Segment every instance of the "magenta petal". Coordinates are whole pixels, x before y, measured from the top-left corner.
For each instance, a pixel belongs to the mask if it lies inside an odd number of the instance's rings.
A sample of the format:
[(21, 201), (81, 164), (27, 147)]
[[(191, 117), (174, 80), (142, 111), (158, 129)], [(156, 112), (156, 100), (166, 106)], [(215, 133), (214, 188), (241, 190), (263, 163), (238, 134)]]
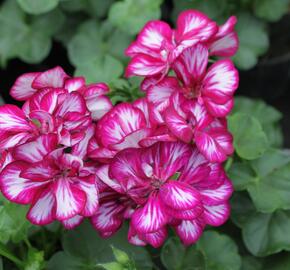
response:
[(239, 44), (238, 35), (234, 32), (230, 32), (232, 33), (229, 33), (223, 37), (217, 40), (212, 43), (211, 44), (209, 48), (210, 54), (211, 55), (223, 57), (230, 57), (234, 55), (237, 52)]
[(21, 172), (26, 169), (29, 165), (24, 162), (17, 161), (7, 165), (1, 173), (0, 178), (1, 190), (5, 197), (12, 201), (17, 203), (24, 204), (31, 203), (39, 190), (45, 185), (47, 184), (47, 181), (33, 181), (29, 179), (23, 178), (20, 175)]
[(166, 40), (171, 41), (172, 39), (172, 31), (170, 27), (167, 23), (160, 21), (149, 21), (143, 28), (139, 34), (137, 39), (138, 43), (144, 46), (144, 47), (159, 51), (165, 39)]
[(165, 62), (157, 58), (152, 57), (152, 56), (140, 54), (141, 55), (134, 56), (127, 66), (125, 75), (126, 77), (137, 76), (149, 76), (157, 74), (167, 70), (167, 66)]
[(194, 45), (196, 46), (185, 49), (182, 53), (174, 63), (174, 70), (179, 78), (183, 81), (185, 85), (189, 86), (197, 81), (201, 80), (206, 70), (208, 63), (208, 51), (207, 47), (201, 44)]
[(232, 135), (225, 129), (221, 128), (211, 128), (209, 131), (205, 132), (197, 132), (195, 135), (195, 141), (198, 148), (205, 157), (211, 162), (222, 162), (226, 160), (228, 155), (231, 155), (234, 151), (232, 143), (233, 141)]
[(198, 191), (191, 187), (187, 184), (181, 182), (175, 181), (169, 181), (160, 188), (160, 198), (162, 199), (163, 203), (174, 209), (179, 210), (186, 210), (191, 209), (197, 207), (200, 203), (200, 199), (201, 199)]
[(104, 96), (98, 96), (100, 97), (87, 98), (86, 100), (86, 104), (88, 109), (91, 113), (91, 116), (93, 120), (98, 120), (103, 116), (113, 107), (112, 103), (108, 97)]
[(113, 201), (107, 201), (109, 202), (102, 203), (94, 216), (92, 216), (91, 221), (92, 224), (97, 231), (104, 232), (114, 232), (118, 230), (122, 224), (123, 222), (122, 216), (122, 212), (124, 209), (124, 207)]
[(27, 131), (31, 130), (31, 128), (27, 122), (25, 114), (17, 106), (8, 104), (6, 105), (0, 106), (0, 130), (3, 131), (9, 131), (16, 132)]
[(64, 220), (72, 217), (80, 213), (83, 209), (85, 205), (86, 201), (86, 196), (84, 192), (75, 187), (71, 184), (70, 184), (68, 179), (64, 178), (59, 178), (58, 181), (54, 182), (54, 190), (56, 201), (56, 218), (59, 220)]
[(167, 229), (164, 227), (158, 230), (158, 231), (141, 235), (141, 237), (139, 237), (149, 244), (155, 248), (157, 248), (161, 247), (165, 240), (166, 240), (167, 236)]
[(155, 144), (147, 150), (147, 151), (144, 155), (151, 163), (154, 170), (155, 176), (164, 181), (171, 177), (177, 172), (187, 163), (190, 153), (190, 149), (189, 145), (181, 142), (161, 142)]
[(221, 104), (215, 103), (212, 99), (206, 98), (204, 98), (205, 104), (206, 107), (210, 114), (216, 117), (225, 117), (229, 114), (232, 109), (234, 105), (234, 100), (231, 96), (225, 104)]
[(110, 166), (109, 176), (113, 177), (127, 192), (131, 188), (137, 185), (137, 186), (141, 185), (142, 186), (146, 184), (146, 175), (145, 175), (141, 165), (142, 164), (141, 159), (142, 150), (129, 148), (122, 151), (117, 154), (114, 158)]
[(89, 142), (94, 135), (95, 129), (93, 125), (92, 124), (89, 128), (84, 131), (85, 135), (84, 136), (77, 144), (73, 146), (72, 150), (72, 154), (81, 158), (83, 158), (87, 155), (88, 147)]
[(140, 146), (139, 142), (146, 138), (150, 136), (152, 132), (152, 129), (148, 128), (143, 128), (138, 130), (137, 130), (126, 136), (118, 143), (117, 144), (113, 144), (110, 148), (113, 150), (120, 151), (124, 149), (131, 148), (139, 148)]
[(85, 99), (89, 98), (98, 97), (109, 93), (110, 90), (108, 85), (104, 83), (92, 83), (94, 84), (87, 85), (84, 91), (84, 95)]
[(74, 217), (64, 220), (61, 221), (61, 222), (65, 228), (69, 230), (73, 229), (81, 224), (81, 223), (84, 219), (84, 217), (79, 215), (75, 215)]
[(139, 109), (134, 107), (128, 103), (121, 103), (115, 107), (98, 122), (97, 129), (96, 133), (100, 142), (101, 142), (103, 146), (107, 147), (113, 144), (116, 144), (120, 142), (129, 134), (142, 128), (146, 128), (146, 120), (144, 114)]
[(64, 88), (68, 90), (68, 92), (71, 92), (76, 91), (84, 86), (85, 86), (85, 78), (83, 77), (73, 77), (75, 78), (70, 78), (65, 81), (65, 83)]
[(217, 188), (216, 189), (210, 188), (212, 189), (202, 189), (199, 191), (202, 197), (202, 201), (207, 205), (216, 205), (229, 199), (233, 192), (233, 186), (231, 182), (227, 179), (225, 179), (224, 183)]
[(200, 12), (195, 10), (187, 10), (180, 13), (177, 20), (177, 27), (176, 34), (177, 44), (183, 48), (187, 48), (194, 45), (199, 41), (206, 41), (217, 32), (218, 28), (215, 22), (211, 21), (207, 16)]
[(45, 134), (47, 135), (42, 135), (39, 137), (34, 141), (23, 144), (14, 148), (13, 155), (15, 159), (30, 162), (36, 162), (40, 161), (50, 152), (56, 148), (58, 142), (57, 141), (57, 136), (54, 134)]
[(198, 205), (191, 209), (186, 210), (182, 210), (170, 208), (166, 208), (167, 214), (171, 217), (175, 219), (184, 220), (191, 220), (196, 218), (200, 216), (203, 212), (203, 208), (201, 204)]
[[(231, 60), (226, 59), (224, 60), (220, 60), (214, 63), (209, 69), (204, 79), (203, 84), (203, 88), (202, 93), (212, 99), (218, 99), (219, 95), (217, 94), (220, 93), (225, 95), (232, 96), (236, 89), (237, 89), (239, 80), (238, 73)], [(218, 103), (218, 100), (215, 102)], [(212, 95), (215, 94), (215, 96)]]
[(57, 66), (58, 67), (53, 68), (39, 74), (34, 80), (32, 84), (32, 87), (36, 89), (44, 88), (48, 87), (59, 88), (63, 87), (65, 79), (69, 77), (68, 76), (63, 70), (61, 67)]
[(230, 207), (229, 203), (226, 202), (218, 205), (207, 206), (207, 205), (204, 206), (204, 210), (203, 217), (206, 224), (213, 226), (219, 226), (226, 222), (230, 215)]
[[(83, 179), (80, 178), (78, 184), (79, 189), (80, 189), (85, 193), (86, 197), (86, 203), (81, 213), (82, 215), (87, 217), (91, 216), (95, 214), (99, 206), (99, 194), (97, 186), (95, 182), (96, 181), (87, 181), (88, 176)], [(95, 180), (95, 177), (92, 177), (92, 180)]]
[(177, 79), (173, 77), (165, 77), (163, 80), (149, 87), (147, 91), (147, 97), (148, 101), (152, 103), (159, 108), (157, 109), (161, 111), (162, 111), (169, 106), (169, 101), (172, 94), (179, 91), (180, 87)]
[(27, 214), (27, 219), (32, 223), (38, 225), (45, 225), (50, 223), (54, 220), (55, 210), (55, 199), (54, 195), (51, 190), (46, 190), (42, 191), (39, 196), (38, 195), (30, 208), (28, 213)]
[(109, 175), (109, 165), (104, 165), (98, 168), (97, 167), (96, 175), (100, 180), (114, 190), (120, 193), (123, 193), (123, 191), (122, 187), (118, 181), (113, 178), (112, 179)]
[(34, 181), (44, 180), (48, 180), (54, 177), (54, 175), (58, 172), (57, 169), (52, 167), (48, 160), (44, 159), (43, 161), (37, 162), (32, 165), (34, 166), (30, 166), (23, 170), (20, 175), (21, 177), (33, 180)]
[(183, 168), (183, 169), (180, 176), (179, 181), (185, 182), (189, 184), (190, 184), (202, 181), (209, 175), (210, 169), (208, 165), (208, 161), (205, 159), (203, 155), (201, 155), (197, 148), (192, 148), (191, 150), (191, 154), (187, 162)]
[(27, 132), (20, 132), (22, 133), (12, 134), (14, 135), (9, 135), (6, 133), (0, 136), (1, 140), (0, 141), (0, 150), (1, 152), (8, 149), (16, 146), (21, 144), (25, 142), (33, 136), (34, 135)]
[(56, 115), (63, 116), (67, 113), (72, 112), (77, 112), (81, 114), (84, 114), (86, 111), (86, 104), (84, 99), (80, 94), (76, 92), (72, 92), (72, 93), (65, 95), (65, 99), (62, 102), (58, 107), (56, 111)]
[(184, 245), (190, 245), (194, 243), (199, 239), (202, 234), (205, 225), (202, 220), (196, 219), (192, 220), (184, 220), (177, 226), (175, 228), (176, 233), (179, 237)]
[(166, 214), (158, 196), (150, 196), (146, 204), (142, 207), (136, 210), (132, 216), (131, 220), (132, 224), (138, 233), (147, 233), (154, 232), (158, 230), (164, 226), (167, 223), (168, 219), (167, 214)]
[(187, 143), (188, 143), (192, 140), (193, 136), (193, 131), (189, 124), (187, 123), (186, 119), (179, 115), (174, 108), (169, 108), (165, 110), (164, 114), (165, 122), (168, 128), (172, 133), (174, 135), (181, 140)]
[(132, 224), (130, 224), (128, 234), (128, 242), (134, 245), (139, 246), (146, 246), (147, 242), (146, 244), (145, 240), (142, 240), (136, 231), (133, 227)]
[(15, 99), (20, 101), (24, 101), (31, 97), (37, 90), (36, 90), (32, 88), (32, 83), (36, 76), (40, 74), (41, 73), (35, 72), (31, 73), (26, 73), (18, 77), (11, 89), (10, 91), (10, 95)]

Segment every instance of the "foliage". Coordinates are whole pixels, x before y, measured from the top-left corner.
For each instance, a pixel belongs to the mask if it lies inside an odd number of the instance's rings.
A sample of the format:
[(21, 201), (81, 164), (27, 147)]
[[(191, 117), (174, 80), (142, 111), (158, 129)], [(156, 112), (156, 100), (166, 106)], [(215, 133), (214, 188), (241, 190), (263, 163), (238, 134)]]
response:
[[(0, 214), (0, 253), (3, 258), (0, 262), (0, 269), (14, 269), (37, 270), (45, 269), (64, 270), (106, 269), (110, 270), (129, 269), (158, 269), (179, 270), (208, 269), (212, 270), (227, 269), (231, 270), (290, 269), (290, 151), (281, 149), (283, 140), (279, 122), (282, 117), (281, 113), (259, 100), (238, 97), (235, 101), (235, 107), (228, 121), (229, 127), (234, 136), (235, 154), (225, 165), (237, 191), (231, 200), (232, 212), (230, 222), (218, 229), (210, 228), (194, 246), (184, 247), (173, 235), (161, 249), (137, 248), (127, 243), (123, 230), (109, 240), (102, 240), (86, 222), (74, 231), (62, 231), (57, 224), (41, 229), (31, 225), (25, 219), (26, 206), (20, 207), (1, 199)], [(119, 1), (105, 0), (6, 0), (0, 6), (0, 64), (4, 68), (10, 59), (18, 58), (29, 64), (40, 63), (49, 55), (53, 41), (58, 41), (67, 49), (69, 61), (75, 68), (76, 75), (85, 75), (88, 82), (103, 81), (109, 82), (112, 89), (110, 95), (114, 103), (135, 100), (139, 95), (135, 80), (126, 81), (120, 78), (128, 61), (122, 53), (146, 21), (161, 18), (161, 0), (123, 0)], [(256, 65), (258, 58), (267, 51), (269, 44), (267, 24), (279, 20), (287, 10), (290, 0), (207, 0), (174, 0), (171, 18), (175, 18), (180, 11), (189, 8), (200, 9), (221, 23), (229, 14), (237, 14), (239, 21), (237, 26), (240, 42), (240, 48), (235, 58), (236, 64), (242, 69), (248, 69)]]

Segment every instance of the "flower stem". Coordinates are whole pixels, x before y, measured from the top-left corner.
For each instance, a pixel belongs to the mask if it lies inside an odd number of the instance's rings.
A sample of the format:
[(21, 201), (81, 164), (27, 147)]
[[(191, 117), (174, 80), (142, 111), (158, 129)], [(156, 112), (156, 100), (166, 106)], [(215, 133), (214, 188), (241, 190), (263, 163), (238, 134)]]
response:
[(22, 261), (14, 255), (12, 254), (10, 250), (8, 250), (6, 246), (4, 244), (0, 243), (0, 255), (8, 259), (16, 264), (19, 268), (23, 268), (24, 266), (24, 262)]

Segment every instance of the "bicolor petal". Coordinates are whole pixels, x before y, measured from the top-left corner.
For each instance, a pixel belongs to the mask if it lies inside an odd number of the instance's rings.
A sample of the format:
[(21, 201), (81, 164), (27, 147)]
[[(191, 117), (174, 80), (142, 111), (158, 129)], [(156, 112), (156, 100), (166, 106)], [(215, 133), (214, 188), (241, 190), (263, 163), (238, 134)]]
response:
[(158, 196), (152, 196), (148, 198), (148, 200), (144, 206), (136, 210), (132, 216), (131, 222), (134, 227), (138, 233), (149, 233), (154, 232), (160, 229), (167, 223), (168, 219), (168, 217)]
[(192, 209), (198, 206), (201, 202), (201, 198), (199, 192), (193, 188), (188, 185), (188, 184), (177, 181), (169, 181), (161, 187), (159, 192), (160, 196), (161, 199), (163, 203), (171, 208), (178, 210), (185, 210)]
[(35, 198), (27, 214), (27, 219), (32, 223), (38, 225), (46, 225), (52, 222), (53, 222), (55, 215), (55, 198), (53, 193), (51, 189), (47, 189), (42, 191), (41, 191), (39, 195)]
[(26, 73), (18, 77), (12, 87), (10, 91), (10, 95), (15, 99), (20, 101), (24, 101), (30, 98), (37, 90), (33, 88), (32, 87), (32, 83), (36, 76), (37, 76), (41, 73), (37, 72), (34, 72), (30, 73)]
[(64, 86), (65, 79), (69, 77), (64, 71), (61, 67), (57, 66), (57, 67), (50, 69), (37, 75), (34, 80), (32, 84), (32, 87), (35, 89), (48, 88), (46, 87), (60, 88)]

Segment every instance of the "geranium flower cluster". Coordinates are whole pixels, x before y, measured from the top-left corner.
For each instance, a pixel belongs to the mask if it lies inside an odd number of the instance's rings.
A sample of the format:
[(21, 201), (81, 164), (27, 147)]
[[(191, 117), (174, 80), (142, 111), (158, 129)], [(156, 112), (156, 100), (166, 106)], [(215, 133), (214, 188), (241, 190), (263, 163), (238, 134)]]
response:
[(166, 240), (168, 227), (173, 228), (184, 244), (188, 245), (198, 241), (206, 225), (219, 226), (227, 220), (230, 211), (228, 200), (233, 190), (231, 182), (227, 177), (222, 164), (233, 152), (232, 137), (227, 128), (226, 118), (233, 105), (233, 95), (238, 85), (238, 73), (229, 57), (235, 53), (238, 47), (238, 40), (233, 28), (237, 20), (233, 16), (223, 25), (219, 26), (199, 11), (190, 10), (180, 13), (175, 31), (163, 21), (152, 21), (146, 24), (125, 53), (132, 58), (126, 70), (126, 76), (145, 76), (140, 88), (145, 92), (145, 97), (130, 103), (121, 103), (114, 106), (106, 95), (110, 90), (105, 83), (86, 84), (84, 77), (71, 78), (59, 67), (42, 72), (24, 74), (17, 79), (10, 92), (15, 99), (24, 102), (22, 108), (12, 105), (0, 106), (0, 135), (1, 167), (0, 180), (1, 190), (5, 197), (15, 203), (31, 205), (26, 217), (34, 224), (44, 225), (58, 220), (69, 230), (80, 224), (84, 218), (89, 218), (95, 229), (104, 237), (112, 236), (122, 225), (125, 220), (129, 221), (128, 241), (133, 244), (159, 247)]

